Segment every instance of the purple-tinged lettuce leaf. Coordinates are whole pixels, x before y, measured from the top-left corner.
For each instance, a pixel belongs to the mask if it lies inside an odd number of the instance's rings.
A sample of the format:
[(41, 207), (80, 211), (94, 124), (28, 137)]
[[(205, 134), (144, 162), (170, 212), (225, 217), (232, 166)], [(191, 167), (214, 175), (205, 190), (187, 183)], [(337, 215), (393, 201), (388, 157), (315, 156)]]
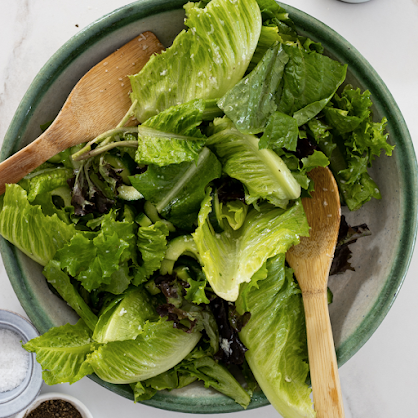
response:
[(210, 306), (211, 309), (218, 325), (219, 333), (220, 348), (218, 352), (216, 352), (214, 358), (222, 362), (227, 365), (235, 364), (238, 365), (243, 365), (245, 358), (245, 353), (248, 349), (241, 341), (238, 334), (246, 324), (251, 316), (249, 312), (245, 312), (243, 315), (238, 314), (234, 305), (218, 297), (217, 297), (211, 301)]
[(354, 244), (357, 240), (359, 238), (371, 235), (371, 232), (366, 224), (363, 224), (355, 226), (350, 226), (346, 221), (345, 217), (342, 214), (341, 218), (340, 227), (335, 252), (330, 271), (330, 275), (343, 273), (347, 270), (356, 270), (351, 265), (350, 260), (352, 256), (352, 252), (349, 245)]

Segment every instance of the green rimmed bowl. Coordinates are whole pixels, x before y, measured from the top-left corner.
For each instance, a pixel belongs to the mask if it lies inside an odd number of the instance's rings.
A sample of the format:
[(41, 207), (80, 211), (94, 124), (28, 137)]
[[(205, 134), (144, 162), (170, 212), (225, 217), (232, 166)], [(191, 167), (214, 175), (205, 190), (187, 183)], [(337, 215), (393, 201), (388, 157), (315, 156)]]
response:
[[(375, 331), (392, 305), (406, 275), (414, 247), (417, 225), (417, 165), (412, 143), (404, 120), (388, 89), (367, 61), (344, 39), (324, 24), (296, 9), (284, 5), (301, 33), (323, 44), (327, 54), (349, 66), (347, 81), (357, 87), (370, 90), (374, 104), (374, 114), (377, 121), (386, 116), (391, 140), (396, 146), (393, 158), (382, 157), (374, 164), (372, 175), (381, 189), (383, 200), (370, 202), (359, 211), (352, 213), (342, 210), (350, 224), (367, 223), (374, 235), (359, 240), (353, 247), (352, 264), (357, 271), (330, 277), (330, 287), (334, 294), (334, 301), (330, 309), (338, 360), (340, 366), (353, 356)], [(0, 157), (4, 159), (37, 137), (41, 132), (39, 126), (55, 117), (75, 83), (95, 64), (132, 38), (146, 30), (152, 30), (167, 47), (183, 27), (183, 0), (143, 0), (123, 7), (97, 21), (71, 39), (51, 58), (37, 76), (20, 104), (4, 140)], [(67, 305), (49, 291), (42, 273), (42, 268), (6, 241), (1, 240), (0, 249), (9, 278), (25, 311), (41, 334), (53, 326), (76, 321), (77, 317)], [(199, 413), (214, 413), (238, 411), (242, 408), (230, 399), (197, 384), (185, 389), (160, 393), (144, 404), (173, 411)], [(128, 385), (110, 385), (91, 375), (93, 380), (120, 395), (132, 399), (133, 395)], [(257, 391), (249, 407), (254, 408), (269, 404), (264, 395)]]

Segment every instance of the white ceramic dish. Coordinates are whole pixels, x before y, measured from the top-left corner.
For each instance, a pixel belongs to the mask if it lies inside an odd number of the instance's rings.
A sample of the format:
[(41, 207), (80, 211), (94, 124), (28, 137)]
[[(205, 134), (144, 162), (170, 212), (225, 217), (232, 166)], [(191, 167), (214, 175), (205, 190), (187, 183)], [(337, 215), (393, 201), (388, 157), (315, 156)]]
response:
[(41, 395), (27, 408), (18, 414), (15, 418), (25, 418), (29, 413), (35, 409), (42, 403), (45, 401), (52, 400), (60, 399), (68, 402), (72, 404), (80, 413), (83, 418), (93, 418), (92, 415), (84, 404), (76, 398), (72, 396), (61, 393), (50, 392), (52, 393), (46, 393)]

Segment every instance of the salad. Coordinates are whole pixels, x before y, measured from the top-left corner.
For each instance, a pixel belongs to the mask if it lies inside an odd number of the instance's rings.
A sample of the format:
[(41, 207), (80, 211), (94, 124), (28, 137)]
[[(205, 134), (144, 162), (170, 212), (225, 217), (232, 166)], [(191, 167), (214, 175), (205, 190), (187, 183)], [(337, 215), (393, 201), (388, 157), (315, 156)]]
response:
[[(298, 34), (287, 12), (273, 0), (213, 0), (185, 4), (187, 28), (176, 37), (172, 46), (150, 60), (139, 73), (130, 77), (132, 106), (118, 126), (87, 143), (63, 151), (16, 184), (8, 184), (0, 208), (0, 234), (41, 265), (49, 287), (79, 314), (79, 322), (57, 327), (23, 345), (28, 351), (35, 352), (46, 384), (73, 383), (93, 373), (106, 382), (130, 385), (136, 402), (152, 398), (159, 390), (173, 390), (200, 381), (247, 407), (258, 386), (283, 417), (313, 417), (303, 305), (300, 289), (284, 259), (287, 250), (310, 232), (301, 202), (315, 187), (307, 173), (317, 166), (329, 166), (337, 180), (342, 202), (351, 210), (356, 210), (373, 198), (380, 199), (380, 191), (367, 170), (382, 151), (390, 156), (394, 147), (387, 143), (386, 120), (372, 121), (370, 92), (343, 85), (348, 67), (325, 56), (322, 45)], [(334, 273), (349, 268), (347, 243), (368, 232), (365, 226), (354, 228), (342, 223), (340, 252), (333, 267)], [(126, 126), (133, 116), (140, 123), (136, 126)]]

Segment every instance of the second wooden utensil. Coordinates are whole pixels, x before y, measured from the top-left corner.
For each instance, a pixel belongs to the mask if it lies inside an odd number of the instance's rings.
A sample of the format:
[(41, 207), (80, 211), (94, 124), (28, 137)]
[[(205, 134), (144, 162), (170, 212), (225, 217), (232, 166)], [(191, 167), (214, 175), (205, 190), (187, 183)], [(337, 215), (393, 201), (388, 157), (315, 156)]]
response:
[(344, 414), (341, 390), (336, 356), (328, 308), (327, 293), (328, 276), (335, 249), (339, 231), (341, 212), (338, 188), (330, 169), (318, 167), (310, 172), (310, 178), (315, 182), (315, 190), (311, 197), (302, 200), (310, 228), (310, 237), (302, 237), (300, 243), (289, 250), (286, 256), (287, 261), (294, 271), (302, 292), (306, 321), (310, 370), (315, 409), (317, 413), (317, 418), (343, 418)]

